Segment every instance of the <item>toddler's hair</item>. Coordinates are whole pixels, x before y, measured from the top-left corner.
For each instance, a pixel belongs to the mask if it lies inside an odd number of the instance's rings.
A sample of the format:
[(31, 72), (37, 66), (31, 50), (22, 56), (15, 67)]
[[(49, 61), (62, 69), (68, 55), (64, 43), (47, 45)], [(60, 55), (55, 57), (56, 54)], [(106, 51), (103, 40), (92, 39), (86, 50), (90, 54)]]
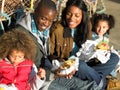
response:
[(0, 38), (0, 58), (5, 58), (9, 55), (10, 51), (14, 49), (20, 51), (24, 52), (25, 54), (25, 58), (28, 59), (33, 60), (35, 56), (36, 52), (36, 46), (34, 42), (30, 36), (26, 33), (25, 32), (18, 29), (15, 29), (4, 33)]

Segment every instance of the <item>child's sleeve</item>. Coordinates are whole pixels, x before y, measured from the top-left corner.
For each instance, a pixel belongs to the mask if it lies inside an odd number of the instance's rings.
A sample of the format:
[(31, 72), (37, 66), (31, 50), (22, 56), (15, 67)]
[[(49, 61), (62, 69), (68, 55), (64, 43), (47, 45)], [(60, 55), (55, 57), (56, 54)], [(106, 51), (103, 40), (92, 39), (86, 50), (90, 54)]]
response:
[(34, 64), (31, 72), (29, 78), (29, 82), (31, 89), (32, 90), (39, 90), (42, 86), (45, 80), (46, 79), (42, 80), (37, 76), (37, 71), (38, 73), (37, 67), (34, 65), (36, 64)]

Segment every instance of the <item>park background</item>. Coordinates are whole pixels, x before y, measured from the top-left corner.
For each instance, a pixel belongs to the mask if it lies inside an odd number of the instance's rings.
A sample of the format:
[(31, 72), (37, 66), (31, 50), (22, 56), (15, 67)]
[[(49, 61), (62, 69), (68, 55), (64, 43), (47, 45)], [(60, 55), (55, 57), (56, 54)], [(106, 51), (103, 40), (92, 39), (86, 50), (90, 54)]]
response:
[(120, 50), (120, 0), (104, 0), (104, 3), (106, 7), (106, 13), (113, 15), (115, 18), (116, 23), (114, 28), (110, 31), (110, 44), (114, 46), (115, 49)]

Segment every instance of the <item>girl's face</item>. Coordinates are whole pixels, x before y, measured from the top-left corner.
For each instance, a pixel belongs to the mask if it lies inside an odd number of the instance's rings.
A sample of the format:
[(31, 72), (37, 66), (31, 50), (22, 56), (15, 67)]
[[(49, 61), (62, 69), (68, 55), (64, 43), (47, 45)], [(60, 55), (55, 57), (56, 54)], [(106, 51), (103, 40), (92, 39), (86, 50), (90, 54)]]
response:
[(97, 35), (101, 37), (102, 36), (106, 33), (109, 28), (108, 22), (106, 21), (100, 20), (97, 25), (96, 28), (96, 33), (99, 34)]
[(82, 18), (82, 10), (75, 6), (71, 6), (68, 10), (66, 14), (66, 21), (68, 25), (68, 27), (72, 29), (77, 27), (81, 22)]
[(24, 61), (25, 59), (24, 58), (25, 54), (21, 51), (16, 50), (12, 50), (10, 53), (10, 55), (8, 56), (11, 63), (15, 66)]

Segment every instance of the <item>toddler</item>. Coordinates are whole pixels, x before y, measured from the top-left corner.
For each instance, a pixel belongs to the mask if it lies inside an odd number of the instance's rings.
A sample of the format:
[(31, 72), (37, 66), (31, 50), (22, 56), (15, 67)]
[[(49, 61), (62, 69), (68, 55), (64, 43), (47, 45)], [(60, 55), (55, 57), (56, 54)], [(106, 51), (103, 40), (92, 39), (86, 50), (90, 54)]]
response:
[(37, 69), (34, 63), (33, 62), (36, 51), (36, 47), (33, 40), (24, 32), (23, 32), (20, 30), (13, 30), (8, 32), (7, 32), (3, 34), (0, 38), (0, 89), (5, 90), (39, 90), (39, 89), (42, 85), (44, 81), (45, 73), (45, 72), (41, 67), (37, 72)]

